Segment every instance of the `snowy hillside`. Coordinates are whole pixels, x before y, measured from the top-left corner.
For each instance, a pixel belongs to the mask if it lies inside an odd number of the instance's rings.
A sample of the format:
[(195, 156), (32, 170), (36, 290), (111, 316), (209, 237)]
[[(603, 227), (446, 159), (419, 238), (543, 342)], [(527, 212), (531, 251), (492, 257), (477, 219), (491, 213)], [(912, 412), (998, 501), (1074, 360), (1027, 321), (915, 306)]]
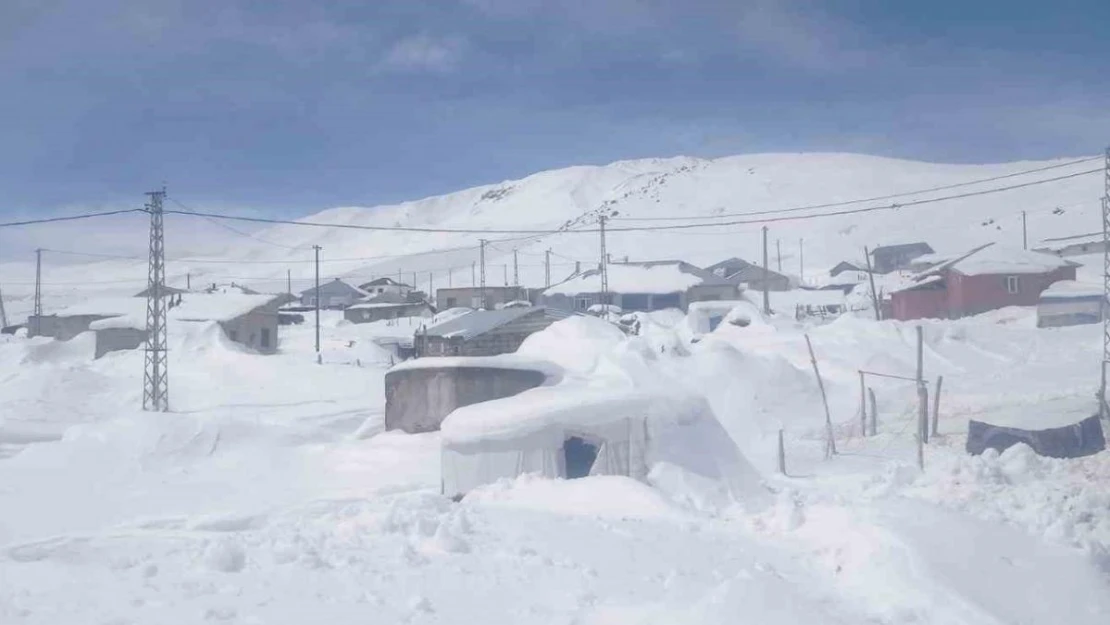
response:
[[(945, 165), (850, 154), (756, 154), (708, 160), (684, 157), (619, 162), (599, 167), (576, 167), (539, 173), (525, 178), (391, 206), (332, 208), (303, 219), (324, 224), (476, 230), (481, 233), (372, 232), (363, 230), (279, 225), (257, 231), (256, 224), (234, 224), (237, 229), (254, 232), (255, 238), (240, 237), (221, 251), (205, 257), (182, 258), (180, 250), (196, 248), (195, 241), (177, 238), (196, 217), (172, 215), (166, 220), (170, 283), (183, 285), (189, 273), (194, 283), (239, 281), (260, 290), (285, 291), (288, 269), (297, 291), (310, 285), (312, 245), (322, 245), (323, 275), (368, 279), (389, 274), (424, 288), (471, 284), (471, 264), (478, 260), (478, 238), (492, 240), (487, 255), (489, 284), (512, 281), (512, 249), (518, 249), (520, 278), (524, 285), (543, 286), (543, 250), (553, 249), (553, 281), (570, 275), (577, 260), (587, 267), (598, 262), (598, 235), (574, 232), (535, 236), (499, 234), (495, 230), (592, 229), (599, 211), (615, 212), (608, 248), (614, 260), (682, 259), (703, 266), (733, 255), (758, 260), (760, 223), (648, 232), (621, 232), (621, 228), (673, 226), (663, 218), (742, 214), (722, 222), (744, 220), (743, 214), (877, 197), (1001, 176), (1071, 160), (980, 165)], [(1100, 176), (1086, 175), (1065, 180), (938, 203), (815, 219), (801, 217), (837, 209), (799, 211), (774, 217), (799, 217), (769, 224), (771, 265), (809, 279), (841, 260), (862, 258), (862, 247), (925, 240), (941, 253), (959, 252), (992, 240), (1020, 247), (1022, 240), (1022, 210), (1027, 213), (1029, 241), (1099, 230)], [(118, 294), (143, 288), (144, 261), (71, 257), (47, 254), (44, 298), (50, 308), (92, 290)], [(1100, 166), (1087, 162), (1031, 174), (941, 191), (841, 207), (858, 208), (972, 192), (1076, 173)], [(11, 313), (27, 312), (34, 274), (32, 262), (0, 263), (0, 281)], [(96, 236), (54, 243), (59, 250), (112, 252), (96, 246)]]

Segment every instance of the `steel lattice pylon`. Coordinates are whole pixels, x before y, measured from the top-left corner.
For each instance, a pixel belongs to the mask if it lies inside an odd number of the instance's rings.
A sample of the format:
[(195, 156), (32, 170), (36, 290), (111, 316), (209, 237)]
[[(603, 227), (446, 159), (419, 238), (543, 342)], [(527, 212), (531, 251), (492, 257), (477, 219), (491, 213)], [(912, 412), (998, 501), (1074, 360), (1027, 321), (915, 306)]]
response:
[(164, 297), (165, 285), (165, 268), (163, 214), (163, 201), (166, 189), (147, 193), (151, 198), (145, 209), (151, 215), (148, 269), (147, 304), (146, 324), (147, 338), (145, 353), (143, 409), (164, 412), (169, 410), (168, 394), (167, 347), (167, 302)]

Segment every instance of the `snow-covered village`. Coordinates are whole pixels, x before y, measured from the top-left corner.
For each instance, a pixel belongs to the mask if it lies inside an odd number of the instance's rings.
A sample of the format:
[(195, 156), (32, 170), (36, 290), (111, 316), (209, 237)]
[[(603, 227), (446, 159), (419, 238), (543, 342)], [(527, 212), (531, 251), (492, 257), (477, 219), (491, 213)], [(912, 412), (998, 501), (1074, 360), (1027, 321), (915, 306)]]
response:
[[(57, 208), (11, 199), (0, 212), (0, 624), (356, 623), (636, 625), (813, 624), (1105, 624), (1110, 622), (1110, 406), (1106, 389), (1110, 348), (1110, 149), (1044, 139), (1043, 151), (1005, 150), (952, 159), (845, 143), (846, 149), (730, 149), (705, 156), (610, 158), (583, 151), (580, 165), (526, 159), (509, 169), (449, 161), (472, 178), (398, 186), (398, 196), (338, 195), (275, 207), (242, 201), (238, 189), (129, 162), (134, 178), (86, 203), (60, 193)], [(465, 11), (516, 24), (541, 10), (475, 1)], [(289, 170), (264, 178), (283, 188), (343, 185), (332, 173), (310, 181)], [(29, 37), (62, 15), (5, 8)], [(422, 47), (411, 60), (443, 80), (458, 68)], [(0, 195), (31, 189), (38, 175), (2, 175)], [(316, 55), (343, 36), (334, 23), (312, 39)], [(77, 172), (73, 191), (91, 199), (98, 189)], [(251, 46), (276, 45), (253, 30)], [(456, 50), (477, 54), (478, 38)]]

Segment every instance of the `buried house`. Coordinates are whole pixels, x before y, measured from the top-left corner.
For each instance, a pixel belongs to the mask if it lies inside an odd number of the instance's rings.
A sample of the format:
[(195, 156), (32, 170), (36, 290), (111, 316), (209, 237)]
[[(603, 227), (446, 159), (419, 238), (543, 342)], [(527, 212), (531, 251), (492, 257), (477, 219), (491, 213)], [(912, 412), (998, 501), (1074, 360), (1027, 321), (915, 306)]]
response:
[(480, 486), (532, 473), (547, 478), (570, 479), (601, 475), (617, 475), (647, 481), (654, 468), (663, 463), (719, 485), (735, 498), (753, 497), (763, 489), (756, 471), (745, 459), (724, 430), (703, 398), (676, 393), (624, 388), (603, 388), (563, 384), (536, 388), (508, 398), (458, 408), (443, 421), (441, 428), (442, 453), (441, 466), (443, 495), (458, 496)]
[(631, 263), (612, 263), (607, 265), (607, 292), (603, 292), (602, 275), (599, 269), (587, 270), (545, 290), (543, 294), (543, 303), (548, 306), (569, 311), (585, 312), (596, 306), (604, 304), (613, 305), (626, 312), (646, 312), (674, 308), (686, 311), (690, 302), (737, 299), (740, 290), (737, 285), (683, 261), (652, 261)]
[(475, 310), (431, 325), (418, 331), (413, 339), (418, 357), (433, 356), (490, 356), (515, 352), (527, 337), (548, 327), (557, 321), (569, 317), (572, 313), (550, 307), (506, 307), (498, 310)]

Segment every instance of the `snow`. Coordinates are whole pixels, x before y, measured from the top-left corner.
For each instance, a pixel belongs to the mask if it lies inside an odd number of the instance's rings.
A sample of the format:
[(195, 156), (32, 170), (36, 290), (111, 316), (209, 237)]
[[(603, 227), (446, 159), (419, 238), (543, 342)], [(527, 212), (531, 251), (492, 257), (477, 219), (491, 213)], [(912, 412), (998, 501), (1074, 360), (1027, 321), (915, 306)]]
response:
[(427, 357), (409, 360), (399, 363), (389, 370), (394, 371), (429, 369), (462, 368), (488, 368), (536, 371), (543, 373), (550, 378), (558, 379), (564, 371), (557, 364), (544, 360), (516, 354), (503, 354), (494, 356), (478, 357)]
[(930, 273), (950, 269), (968, 276), (1000, 274), (1032, 274), (1045, 273), (1068, 266), (1068, 261), (1054, 255), (1031, 251), (999, 245), (988, 245), (982, 249), (930, 269)]
[(252, 295), (233, 293), (226, 294), (190, 294), (183, 297), (181, 304), (170, 309), (170, 317), (185, 321), (228, 321), (247, 314), (258, 308), (263, 307), (274, 302), (276, 298), (271, 295)]
[(416, 305), (419, 303), (393, 302), (379, 302), (377, 303), (367, 303), (355, 304), (347, 307), (347, 310), (356, 309), (376, 309), (401, 308)]
[[(672, 263), (653, 265), (643, 265), (615, 263), (608, 266), (608, 286), (610, 292), (621, 293), (665, 294), (685, 291), (691, 287), (703, 283), (704, 279), (700, 276), (684, 271), (680, 264)], [(581, 293), (598, 293), (602, 291), (600, 272), (593, 270), (571, 278), (546, 290), (546, 295), (575, 295)]]
[(146, 305), (146, 299), (133, 297), (98, 297), (83, 301), (79, 303), (63, 307), (54, 311), (44, 310), (44, 314), (55, 314), (59, 316), (80, 316), (91, 315), (139, 317), (145, 317)]
[[(705, 456), (704, 446), (679, 444), (677, 460), (655, 462), (643, 480), (609, 475), (557, 481), (529, 475), (481, 486), (456, 503), (441, 493), (444, 433), (409, 435), (381, 431), (388, 356), (373, 343), (404, 324), (347, 324), (336, 311), (323, 311), (319, 362), (311, 323), (279, 328), (281, 353), (263, 358), (228, 342), (213, 323), (170, 323), (170, 414), (141, 412), (142, 351), (115, 352), (94, 361), (91, 332), (67, 342), (0, 335), (0, 622), (7, 624), (243, 622), (698, 624), (736, 623), (1103, 624), (1110, 620), (1110, 451), (1071, 461), (1042, 458), (1023, 445), (973, 458), (963, 451), (968, 421), (1083, 412), (1097, 389), (1102, 330), (1097, 325), (1037, 329), (1033, 309), (1008, 309), (961, 320), (871, 321), (864, 309), (820, 325), (737, 307), (715, 331), (692, 336), (697, 319), (674, 311), (634, 315), (640, 335), (619, 337), (599, 320), (565, 320), (536, 335), (520, 358), (563, 365), (566, 387), (544, 387), (509, 406), (469, 407), (476, 426), (573, 420), (575, 403), (614, 409), (632, 406), (671, 420), (694, 404), (724, 430), (714, 444), (735, 443), (768, 492), (766, 505), (752, 507), (687, 466)], [(312, 218), (336, 223), (545, 228), (585, 227), (604, 201), (629, 218), (706, 213), (737, 204), (761, 209), (858, 198), (999, 175), (1046, 164), (942, 165), (849, 155), (783, 155), (658, 159), (568, 169), (395, 206), (333, 209)], [(883, 241), (924, 240), (948, 255), (991, 241), (1019, 241), (1022, 209), (1039, 237), (1074, 235), (1077, 223), (1097, 223), (1101, 180), (1096, 176), (920, 208), (790, 222), (774, 238), (805, 239), (805, 262), (824, 267)], [(328, 262), (327, 269), (356, 280), (405, 271), (431, 272), (440, 287), (477, 258), (478, 250), (411, 255), (475, 243), (470, 237), (286, 228), (260, 235), (288, 247), (320, 244), (334, 258), (360, 257), (368, 248), (397, 259)], [(56, 265), (46, 259), (43, 296), (46, 313), (104, 297), (130, 296), (146, 284), (142, 260)], [(702, 262), (757, 254), (760, 224), (717, 232), (612, 234), (608, 243), (615, 256), (642, 253)], [(916, 467), (913, 434), (916, 400), (912, 382), (868, 378), (879, 408), (877, 436), (859, 432), (859, 369), (913, 377), (917, 325), (925, 330), (924, 366), (931, 393), (943, 374), (939, 435), (926, 446), (924, 471)], [(286, 264), (247, 264), (252, 260), (285, 261), (290, 250), (243, 241), (212, 257), (249, 266), (260, 287), (284, 288)], [(33, 262), (2, 263), (6, 309), (17, 318), (33, 307)], [(597, 236), (564, 234), (526, 244), (592, 265)], [(167, 266), (173, 284), (219, 282), (228, 268), (176, 260)], [(825, 415), (804, 335), (811, 338), (829, 403), (839, 454), (824, 459)], [(1101, 256), (1078, 257), (1082, 279), (1099, 281)], [(543, 284), (543, 267), (521, 264), (524, 284)], [(298, 288), (310, 284), (312, 263), (293, 265)], [(777, 472), (776, 448), (782, 430), (788, 474)], [(486, 250), (491, 264), (511, 262), (511, 251)], [(905, 276), (875, 276), (885, 294)], [(1035, 212), (1037, 207), (1066, 206), (1066, 216)], [(797, 266), (796, 250), (786, 244), (783, 264)]]
[(1096, 298), (1104, 296), (1103, 285), (1094, 283), (1087, 283), (1069, 280), (1062, 280), (1054, 283), (1041, 293), (1041, 299), (1074, 298)]

